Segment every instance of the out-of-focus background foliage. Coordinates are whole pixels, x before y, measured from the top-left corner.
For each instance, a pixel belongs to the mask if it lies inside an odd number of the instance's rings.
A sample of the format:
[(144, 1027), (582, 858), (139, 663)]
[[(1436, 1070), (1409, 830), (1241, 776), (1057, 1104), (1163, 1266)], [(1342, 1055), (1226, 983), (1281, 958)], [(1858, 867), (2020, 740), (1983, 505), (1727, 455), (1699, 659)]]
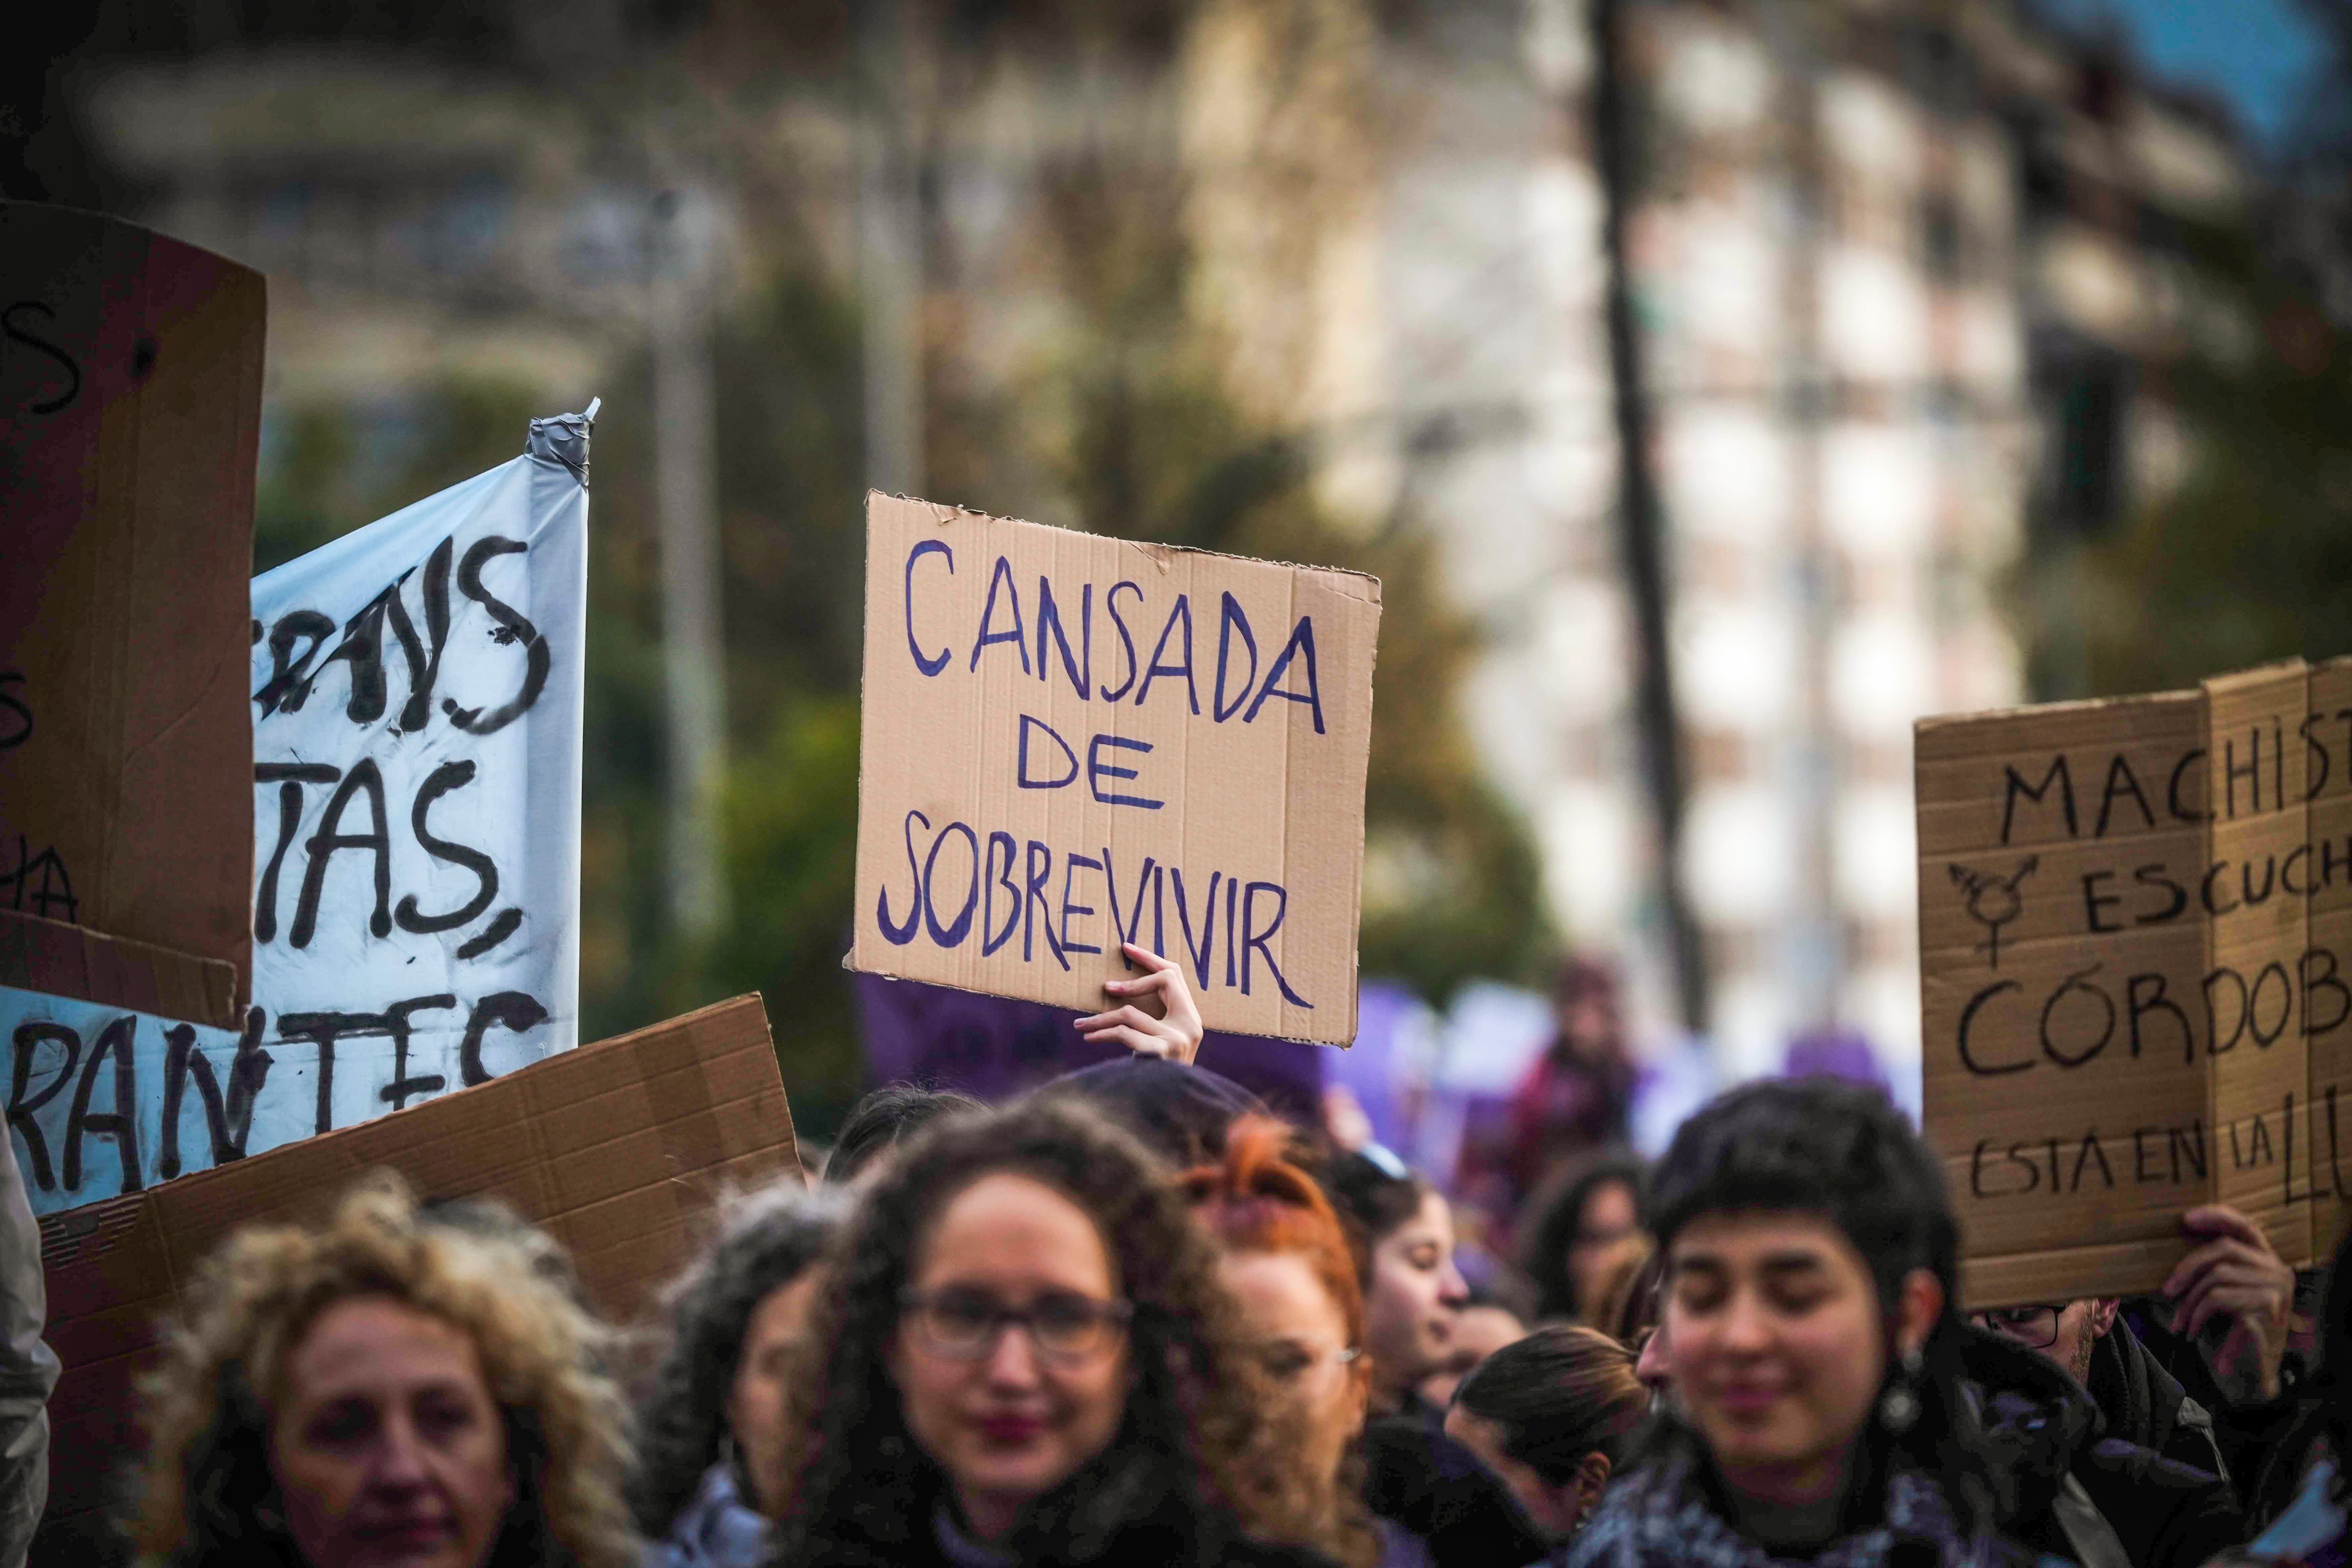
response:
[[(1907, 727), (1921, 713), (2171, 685), (2266, 658), (2352, 647), (2351, 11), (2337, 0), (2202, 5), (2247, 69), (2206, 71), (2167, 8), (2000, 0), (585, 0), (578, 5), (105, 0), (34, 17), (9, 66), (5, 194), (118, 210), (268, 270), (273, 315), (257, 567), (265, 568), (516, 452), (527, 416), (605, 401), (594, 444), (582, 999), (590, 1039), (744, 988), (765, 993), (799, 1119), (820, 1136), (859, 1086), (857, 1022), (844, 973), (856, 805), (863, 493), (869, 484), (1071, 527), (1375, 572), (1386, 585), (1369, 805), (1363, 967), (1442, 1012), (1475, 980), (1541, 987), (1570, 945), (1620, 960), (1644, 1040), (1701, 1032), (1720, 1071), (1763, 1071), (1799, 1034), (1858, 1030), (1900, 1083), (1919, 1052)], [(681, 805), (665, 649), (679, 647), (662, 552), (681, 528), (714, 531), (721, 712), (711, 789)], [(716, 836), (706, 884), (678, 891), (679, 812)], [(1611, 278), (1627, 289), (1631, 338), (1611, 357)], [(1695, 933), (1700, 984), (1678, 984), (1677, 920)], [(1645, 771), (1642, 738), (1661, 724), (1677, 769)], [(1630, 449), (1659, 502), (1627, 511)], [(1625, 570), (1644, 529), (1663, 579)]]

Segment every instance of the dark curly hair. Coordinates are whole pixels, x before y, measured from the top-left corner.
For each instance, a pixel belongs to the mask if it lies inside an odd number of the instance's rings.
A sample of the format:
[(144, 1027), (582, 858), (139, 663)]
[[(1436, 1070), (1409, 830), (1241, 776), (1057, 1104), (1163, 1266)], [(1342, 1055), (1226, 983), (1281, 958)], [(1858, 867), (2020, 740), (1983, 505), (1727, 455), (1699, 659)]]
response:
[(1519, 1264), (1538, 1291), (1537, 1314), (1542, 1318), (1590, 1321), (1601, 1303), (1580, 1301), (1566, 1260), (1581, 1230), (1585, 1209), (1594, 1194), (1609, 1185), (1623, 1185), (1633, 1195), (1638, 1211), (1645, 1185), (1646, 1165), (1630, 1151), (1609, 1149), (1566, 1166), (1536, 1195), (1523, 1234)]
[(1108, 1447), (1026, 1510), (1013, 1549), (1024, 1562), (1078, 1562), (1140, 1552), (1158, 1562), (1212, 1563), (1235, 1544), (1234, 1534), (1318, 1548), (1312, 1500), (1274, 1457), (1259, 1414), (1270, 1402), (1220, 1281), (1216, 1249), (1162, 1167), (1129, 1135), (1083, 1107), (1034, 1097), (996, 1111), (943, 1119), (902, 1147), (833, 1245), (810, 1331), (829, 1354), (801, 1368), (791, 1398), (781, 1471), (767, 1489), (781, 1500), (777, 1563), (787, 1564), (888, 1563), (930, 1554), (933, 1521), (946, 1481), (911, 1436), (887, 1362), (921, 1246), (947, 1204), (979, 1179), (1005, 1172), (1030, 1177), (1061, 1194), (1089, 1215), (1110, 1255), (1119, 1289), (1134, 1309), (1129, 1342), (1129, 1385), (1121, 1423)]
[(729, 1396), (752, 1317), (771, 1293), (795, 1281), (819, 1259), (848, 1209), (843, 1195), (828, 1189), (807, 1190), (795, 1179), (754, 1191), (722, 1207), (719, 1226), (711, 1245), (666, 1292), (662, 1349), (644, 1391), (636, 1459), (628, 1488), (629, 1505), (640, 1531), (656, 1541), (665, 1536), (722, 1449)]

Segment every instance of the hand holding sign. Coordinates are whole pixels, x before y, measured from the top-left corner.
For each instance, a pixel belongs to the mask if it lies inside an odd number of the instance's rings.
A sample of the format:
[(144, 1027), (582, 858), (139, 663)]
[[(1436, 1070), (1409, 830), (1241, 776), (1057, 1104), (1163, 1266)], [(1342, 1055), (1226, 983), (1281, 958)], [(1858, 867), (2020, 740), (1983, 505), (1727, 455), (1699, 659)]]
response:
[(1110, 1011), (1076, 1019), (1076, 1026), (1090, 1044), (1121, 1043), (1140, 1056), (1158, 1057), (1189, 1066), (1197, 1058), (1205, 1032), (1195, 1003), (1179, 965), (1131, 942), (1120, 948), (1127, 958), (1149, 972), (1139, 979), (1107, 981), (1103, 988), (1111, 994), (1140, 998), (1156, 993), (1161, 999), (1165, 1016), (1156, 1017), (1131, 1003)]
[(2227, 1325), (2218, 1342), (2206, 1347), (2207, 1356), (2224, 1389), (2240, 1403), (2275, 1396), (2294, 1289), (2294, 1276), (2256, 1222), (2230, 1205), (2211, 1205), (2191, 1209), (2182, 1218), (2182, 1229), (2202, 1243), (2173, 1270), (2161, 1293), (2176, 1301), (2170, 1328), (2195, 1340), (2216, 1322)]

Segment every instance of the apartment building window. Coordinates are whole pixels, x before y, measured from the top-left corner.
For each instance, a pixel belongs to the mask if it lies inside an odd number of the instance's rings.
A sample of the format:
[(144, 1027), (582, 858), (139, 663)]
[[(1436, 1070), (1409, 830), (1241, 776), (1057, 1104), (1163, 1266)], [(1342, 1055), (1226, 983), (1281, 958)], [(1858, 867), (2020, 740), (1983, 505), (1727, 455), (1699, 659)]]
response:
[(1966, 281), (1969, 270), (1965, 227), (1957, 204), (1947, 193), (1930, 192), (1920, 196), (1915, 219), (1918, 249), (1923, 270), (1936, 282), (1957, 285)]
[(2112, 351), (2076, 342), (2045, 361), (2040, 397), (2043, 441), (2042, 484), (2045, 523), (2060, 531), (2082, 535), (2100, 534), (2115, 521), (2126, 500), (2125, 443), (2131, 393), (2130, 363)]

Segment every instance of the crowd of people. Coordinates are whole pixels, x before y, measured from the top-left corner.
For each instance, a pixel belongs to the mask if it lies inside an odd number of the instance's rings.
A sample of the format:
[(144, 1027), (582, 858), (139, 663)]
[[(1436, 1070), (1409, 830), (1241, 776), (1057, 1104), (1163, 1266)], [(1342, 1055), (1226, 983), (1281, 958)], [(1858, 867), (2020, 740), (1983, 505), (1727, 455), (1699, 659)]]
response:
[(1213, 1564), (1350, 1568), (2075, 1563), (2093, 1568), (2343, 1562), (2348, 1542), (2339, 1460), (2352, 1430), (2352, 1251), (2340, 1252), (2308, 1318), (2296, 1316), (2296, 1278), (2245, 1215), (2207, 1207), (2182, 1216), (2187, 1255), (2159, 1296), (1962, 1309), (1958, 1236), (1937, 1158), (1883, 1093), (1832, 1079), (1764, 1080), (1724, 1093), (1685, 1121), (1654, 1166), (1586, 1138), (1551, 1169), (1526, 1153), (1547, 1103), (1596, 1114), (1555, 1064), (1515, 1133), (1517, 1258), (1465, 1279), (1448, 1197), (1387, 1150), (1278, 1121), (1241, 1088), (1193, 1064), (1200, 1023), (1172, 967), (1087, 1026), (1136, 1052), (995, 1106), (916, 1085), (878, 1089), (853, 1112), (814, 1184), (794, 1177), (723, 1204), (706, 1247), (643, 1325), (602, 1322), (552, 1242), (492, 1205), (424, 1205), (394, 1176), (367, 1180), (315, 1221), (249, 1226), (204, 1264), (144, 1396), (146, 1442), (125, 1497), (130, 1546), (155, 1568), (863, 1568)]

